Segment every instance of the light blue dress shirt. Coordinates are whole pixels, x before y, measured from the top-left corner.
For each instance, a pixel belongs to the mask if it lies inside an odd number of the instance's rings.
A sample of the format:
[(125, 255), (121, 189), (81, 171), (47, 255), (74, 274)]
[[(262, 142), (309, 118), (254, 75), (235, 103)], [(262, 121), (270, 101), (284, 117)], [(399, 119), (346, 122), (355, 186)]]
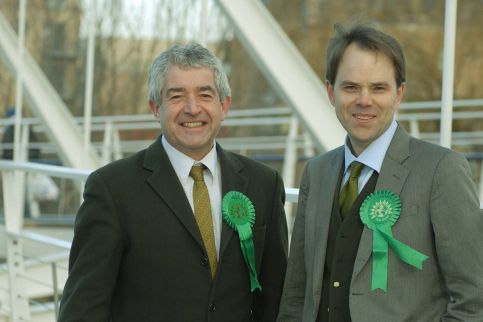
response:
[(344, 148), (345, 166), (341, 189), (348, 180), (350, 175), (350, 166), (352, 162), (357, 161), (365, 165), (364, 166), (359, 176), (358, 185), (358, 191), (360, 192), (368, 181), (374, 172), (380, 173), (382, 164), (389, 146), (397, 128), (397, 122), (393, 119), (392, 123), (386, 131), (374, 141), (357, 157), (353, 155), (348, 144), (349, 137), (346, 138), (346, 142)]

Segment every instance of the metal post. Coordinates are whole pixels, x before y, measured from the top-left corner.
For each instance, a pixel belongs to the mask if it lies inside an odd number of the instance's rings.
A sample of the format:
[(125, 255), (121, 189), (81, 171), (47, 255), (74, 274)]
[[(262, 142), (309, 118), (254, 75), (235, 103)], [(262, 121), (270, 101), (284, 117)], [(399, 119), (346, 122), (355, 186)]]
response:
[(113, 135), (112, 134), (113, 128), (112, 121), (110, 120), (105, 121), (104, 132), (103, 144), (102, 153), (102, 163), (103, 165), (107, 164), (111, 161), (112, 149), (112, 139)]
[[(9, 237), (9, 232), (19, 232), (23, 225), (24, 199), (24, 173), (17, 171), (7, 171), (2, 173), (5, 217), (7, 258), (10, 293), (11, 319), (15, 322), (24, 320), (30, 320), (29, 303), (23, 280), (19, 277), (24, 272), (22, 245), (18, 239)], [(26, 0), (20, 0), (19, 5), (18, 44), (19, 54), (17, 58), (16, 71), (17, 75), (16, 88), (16, 103), (14, 133), (14, 146), (13, 161), (20, 161), (22, 156), (21, 149), (21, 130), (23, 87), (23, 69), (26, 9)]]
[(200, 41), (201, 45), (206, 46), (207, 46), (207, 31), (208, 11), (208, 2), (207, 0), (203, 0), (202, 3), (201, 19), (200, 24), (201, 24), (200, 28), (201, 32)]
[(87, 52), (86, 81), (85, 87), (84, 122), (84, 160), (83, 164), (87, 165), (87, 161), (89, 157), (89, 152), (91, 136), (91, 127), (92, 107), (93, 79), (95, 55), (95, 47), (96, 25), (96, 1), (92, 0), (91, 3), (91, 7), (89, 13), (89, 22)]
[(420, 133), (418, 120), (415, 118), (411, 118), (409, 122), (410, 124), (410, 132), (411, 136), (412, 136), (419, 139), (420, 137)]
[(446, 0), (445, 11), (444, 43), (443, 64), (442, 98), (441, 107), (440, 145), (451, 149), (452, 118), (453, 108), (454, 67), (455, 59), (455, 45), (456, 33), (457, 11), (457, 0)]
[(10, 296), (11, 318), (13, 322), (30, 320), (30, 311), (28, 298), (24, 280), (20, 276), (24, 275), (24, 262), (23, 257), (22, 244), (20, 240), (11, 234), (18, 234), (22, 228), (23, 224), (23, 206), (24, 198), (22, 181), (17, 180), (18, 177), (23, 178), (23, 173), (19, 171), (10, 171), (4, 170), (2, 174), (3, 193), (5, 216), (7, 259), (9, 283), (10, 289)]
[(24, 124), (21, 128), (21, 133), (19, 141), (19, 145), (18, 149), (19, 151), (18, 160), (15, 161), (28, 161), (29, 151), (28, 153), (29, 137), (29, 132), (30, 128), (28, 124)]
[(113, 153), (113, 158), (114, 160), (118, 160), (122, 158), (123, 156), (122, 150), (121, 145), (122, 147), (119, 131), (117, 128), (113, 128), (113, 133), (112, 131), (113, 138), (112, 136), (113, 144), (113, 149), (112, 147)]
[(54, 305), (54, 309), (55, 319), (57, 322), (59, 310), (59, 300), (58, 283), (57, 270), (57, 266), (55, 262), (53, 262), (52, 264), (51, 262), (52, 270), (53, 292)]
[(19, 2), (18, 43), (18, 53), (16, 68), (16, 99), (14, 131), (14, 147), (13, 160), (18, 161), (20, 160), (20, 136), (22, 115), (23, 97), (23, 68), (24, 50), (25, 28), (26, 4), (26, 0), (22, 0)]

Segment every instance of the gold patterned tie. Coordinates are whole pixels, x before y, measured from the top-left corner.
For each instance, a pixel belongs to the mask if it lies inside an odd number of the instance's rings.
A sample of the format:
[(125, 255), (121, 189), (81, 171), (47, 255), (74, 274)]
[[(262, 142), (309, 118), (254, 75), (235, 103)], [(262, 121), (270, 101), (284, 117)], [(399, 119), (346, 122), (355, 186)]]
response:
[(355, 161), (351, 165), (351, 170), (349, 179), (344, 186), (341, 191), (339, 196), (339, 200), (340, 212), (344, 219), (351, 209), (353, 204), (357, 198), (358, 194), (358, 178), (364, 166), (363, 164)]
[(208, 190), (203, 177), (203, 173), (205, 166), (194, 166), (191, 168), (190, 175), (194, 180), (193, 192), (194, 210), (195, 218), (198, 225), (209, 260), (212, 279), (214, 278), (216, 272), (217, 262), (217, 256), (215, 242), (211, 208)]

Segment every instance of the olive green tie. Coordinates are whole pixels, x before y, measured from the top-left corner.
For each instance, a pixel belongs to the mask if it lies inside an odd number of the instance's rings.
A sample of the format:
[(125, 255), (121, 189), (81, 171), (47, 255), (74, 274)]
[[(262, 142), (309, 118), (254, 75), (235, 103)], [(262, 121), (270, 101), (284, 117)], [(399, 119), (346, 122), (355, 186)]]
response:
[(210, 265), (212, 280), (214, 277), (216, 272), (217, 260), (217, 256), (215, 242), (211, 208), (208, 190), (203, 177), (203, 172), (205, 167), (203, 165), (199, 166), (194, 166), (191, 168), (190, 175), (194, 180), (193, 192), (194, 210), (195, 218), (199, 228), (208, 257)]
[(340, 213), (344, 219), (351, 209), (353, 204), (357, 198), (358, 194), (358, 178), (364, 165), (360, 162), (354, 161), (351, 165), (350, 177), (340, 192), (339, 199)]

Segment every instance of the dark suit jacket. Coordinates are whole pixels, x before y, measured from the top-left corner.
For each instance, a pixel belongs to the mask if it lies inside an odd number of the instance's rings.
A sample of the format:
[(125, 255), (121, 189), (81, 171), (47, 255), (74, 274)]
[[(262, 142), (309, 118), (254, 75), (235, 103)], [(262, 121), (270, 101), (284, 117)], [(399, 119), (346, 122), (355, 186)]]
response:
[[(375, 190), (390, 190), (400, 197), (402, 207), (400, 217), (392, 228), (392, 233), (396, 239), (429, 256), (423, 264), (423, 269), (419, 270), (401, 261), (390, 248), (389, 252), (387, 292), (371, 290), (373, 237), (371, 230), (365, 227), (361, 237), (351, 279), (349, 294), (350, 315), (353, 322), (431, 322), (452, 321), (483, 322), (483, 217), (468, 163), (464, 157), (453, 151), (412, 138), (399, 126), (385, 156)], [(328, 232), (335, 191), (339, 178), (338, 172), (344, 160), (344, 151), (341, 147), (317, 157), (307, 164), (301, 183), (297, 215), (292, 236), (290, 255), (283, 295), (280, 307), (279, 322), (316, 322), (321, 296)]]
[(141, 321), (194, 322), (214, 321), (225, 322), (272, 321), (276, 320), (286, 266), (287, 246), (287, 229), (283, 206), (285, 197), (282, 180), (276, 171), (247, 158), (225, 151), (217, 146), (222, 178), (222, 195), (233, 190), (245, 193), (253, 203), (256, 213), (256, 221), (252, 229), (255, 248), (257, 270), (263, 291), (251, 293), (248, 270), (241, 251), (238, 235), (223, 222), (219, 261), (215, 279), (212, 283), (205, 249), (191, 208), (181, 185), (159, 139), (148, 148), (130, 157), (110, 164), (92, 173), (86, 183), (83, 203), (77, 215), (69, 268), (70, 272), (65, 287), (61, 304), (59, 321)]

